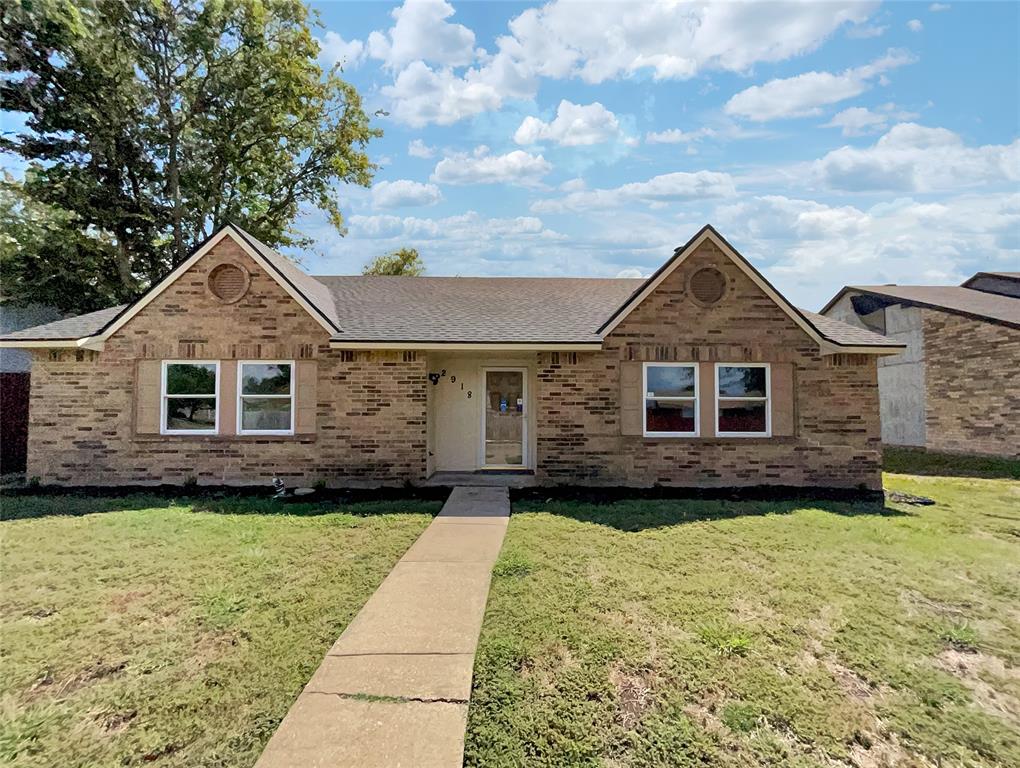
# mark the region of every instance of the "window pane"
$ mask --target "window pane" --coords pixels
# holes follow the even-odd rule
[[[290,393],[291,366],[287,364],[243,364],[242,369],[242,394],[274,394],[285,395]]]
[[[242,422],[241,426],[242,430],[275,431],[286,431],[291,429],[291,403],[289,399],[277,399],[243,398],[242,403]]]
[[[216,364],[208,363],[193,364],[189,363],[175,363],[167,365],[167,394],[184,394],[188,395],[215,394],[216,378]]]
[[[764,433],[766,429],[766,403],[760,402],[725,401],[719,403],[719,420],[718,431],[734,433],[746,432],[753,433]]]
[[[761,367],[726,366],[719,368],[719,395],[725,397],[766,397],[766,369]]]
[[[647,391],[651,396],[664,397],[694,397],[695,391],[695,377],[694,368],[690,366],[656,366],[648,365],[647,370]]]
[[[646,400],[645,406],[646,412],[646,431],[651,432],[695,432],[695,404],[691,402]]]
[[[215,430],[216,408],[216,398],[167,398],[166,417],[165,428],[169,430]]]

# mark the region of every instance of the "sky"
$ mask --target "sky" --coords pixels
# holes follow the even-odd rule
[[[403,3],[317,3],[322,63],[339,64],[386,135],[370,144],[370,156],[379,166],[372,189],[338,189],[349,231],[341,238],[316,211],[304,211],[297,227],[317,242],[301,261],[314,274],[350,274],[375,256],[407,245],[419,249],[430,275],[643,276],[650,274],[705,224],[710,223],[797,305],[816,310],[845,284],[957,284],[977,270],[1020,270],[1020,3],[805,3],[550,2],[543,4],[407,0]]]

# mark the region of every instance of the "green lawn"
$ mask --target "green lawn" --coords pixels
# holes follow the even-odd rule
[[[380,502],[338,506],[280,506],[254,500],[171,502],[150,496],[100,499],[40,496],[3,499],[0,539],[0,764],[15,766],[250,766],[327,649],[440,507],[432,502]]]
[[[466,750],[471,766],[919,766],[1020,766],[1020,483],[1011,480],[886,475],[886,488],[934,498],[936,505],[674,501],[634,501],[599,505],[568,502],[518,503],[494,577],[476,662]]]

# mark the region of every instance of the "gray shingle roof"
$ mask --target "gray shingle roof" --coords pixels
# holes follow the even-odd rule
[[[331,337],[336,341],[370,343],[600,343],[599,329],[646,283],[642,279],[442,277],[310,276],[282,255],[238,227],[231,228],[253,248],[338,331]],[[6,335],[1,340],[72,340],[100,333],[125,309],[123,305]],[[879,335],[809,312],[801,313],[823,339],[841,346],[897,347],[901,346]]]
[[[903,303],[937,309],[980,319],[984,319],[1020,328],[1020,299],[1008,296],[957,286],[915,286],[873,285],[871,286],[849,286],[839,293],[823,311],[834,304],[846,291],[852,291],[901,300]]]
[[[495,343],[580,343],[601,341],[596,331],[602,321],[642,283],[638,279],[548,278],[408,277],[360,276],[337,277],[324,276],[315,278],[331,289],[341,330],[333,339],[345,341],[389,341]]]
[[[847,346],[888,346],[897,344],[893,340],[868,330],[859,328],[829,317],[805,310],[799,310],[823,337],[840,345]]]
[[[67,318],[32,327],[20,331],[4,334],[0,339],[13,341],[22,340],[74,340],[92,335],[99,332],[130,305],[123,304],[81,315]]]

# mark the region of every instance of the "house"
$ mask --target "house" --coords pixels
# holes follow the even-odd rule
[[[136,302],[6,335],[0,344],[33,351],[28,473],[48,484],[262,484],[279,475],[290,484],[324,482],[332,486],[420,483],[454,472],[495,470],[526,473],[537,484],[725,487],[770,485],[881,489],[877,362],[904,347],[872,331],[796,309],[710,226],[701,230],[648,279],[313,277],[238,227],[227,225]]]
[[[1020,272],[979,272],[958,286],[846,286],[821,310],[825,316],[896,339],[907,346],[903,353],[878,360],[883,440],[886,444],[921,447],[936,451],[993,455],[1020,458]]]
[[[31,354],[20,349],[0,349],[0,474],[24,472],[26,463]],[[39,304],[15,306],[5,301],[0,301],[0,335],[59,319],[62,315],[56,308]]]

